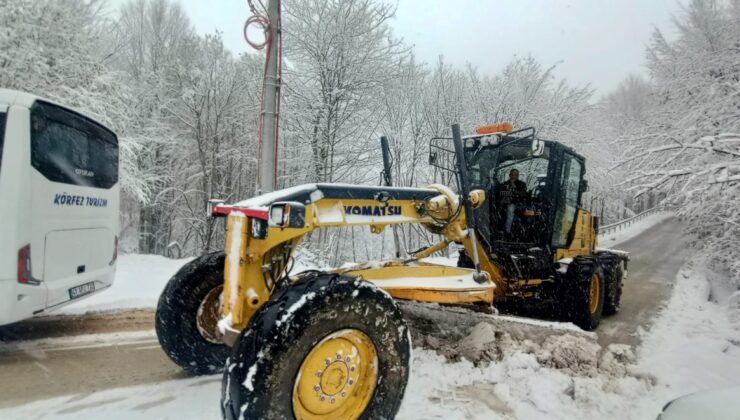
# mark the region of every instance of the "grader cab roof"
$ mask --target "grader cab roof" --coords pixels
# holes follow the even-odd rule
[[[479,127],[476,134],[462,137],[466,154],[466,161],[470,164],[476,159],[481,151],[497,148],[514,142],[531,140],[538,142],[544,147],[556,148],[566,151],[583,159],[581,155],[571,148],[557,141],[538,138],[534,127],[529,127],[513,131],[505,130],[511,125],[505,126],[501,124],[493,124],[489,126]],[[451,137],[435,137],[430,140],[429,159],[429,164],[441,170],[453,173],[457,172],[455,152]],[[504,130],[500,131],[485,130],[489,127],[494,127]]]

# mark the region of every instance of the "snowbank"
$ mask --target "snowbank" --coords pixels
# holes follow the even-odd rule
[[[610,248],[627,241],[635,237],[649,229],[651,227],[669,218],[674,216],[673,212],[665,211],[647,216],[631,225],[618,231],[603,235],[599,235],[598,240],[598,246],[605,248]]]
[[[525,419],[613,418],[625,418],[625,410],[630,413],[628,418],[646,418],[639,397],[650,391],[652,380],[635,369],[635,354],[629,346],[613,345],[604,349],[597,343],[595,334],[561,328],[556,325],[540,325],[520,324],[481,314],[469,314],[477,323],[471,329],[465,320],[459,318],[455,329],[438,316],[432,315],[435,327],[433,332],[418,333],[425,323],[418,323],[409,313],[407,305],[402,305],[411,329],[415,347],[409,384],[398,419],[434,418],[459,419],[521,418]]]
[[[146,255],[133,254],[119,256],[115,282],[110,288],[89,298],[79,301],[50,314],[78,314],[95,311],[143,308],[154,308],[167,282],[185,263],[189,262],[191,258],[175,260],[156,255]]]
[[[442,418],[447,419],[481,419],[504,418],[539,419],[612,418],[641,418],[636,402],[651,386],[647,379],[625,374],[627,368],[596,373],[600,363],[605,366],[623,356],[614,356],[610,353],[599,362],[591,342],[587,344],[567,336],[541,347],[523,348],[507,354],[501,361],[478,367],[468,361],[447,364],[443,357],[429,350],[417,350],[414,354],[412,373],[398,419]],[[562,357],[571,351],[573,357]]]
[[[655,409],[660,409],[659,404],[688,393],[740,384],[740,291],[730,284],[727,276],[709,270],[699,256],[696,261],[688,264],[679,272],[672,297],[649,331],[643,333],[643,343],[639,351],[639,360],[641,368],[658,378],[655,394]]]
[[[110,288],[86,299],[81,300],[50,314],[82,314],[93,311],[109,311],[146,308],[155,308],[161,293],[170,278],[184,265],[194,258],[172,259],[157,255],[130,254],[119,257],[115,282]],[[292,272],[298,272],[316,268],[309,260],[300,256],[296,260]]]

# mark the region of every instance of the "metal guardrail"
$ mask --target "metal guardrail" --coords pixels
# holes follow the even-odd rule
[[[659,206],[649,209],[636,215],[618,222],[607,225],[599,226],[598,231],[597,230],[598,235],[603,235],[620,231],[626,228],[643,219],[648,216],[659,213],[663,212],[672,211],[672,208],[667,207],[663,206]]]

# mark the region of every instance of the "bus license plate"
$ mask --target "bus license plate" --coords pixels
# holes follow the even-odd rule
[[[70,299],[75,299],[80,297],[95,292],[95,285],[93,281],[89,283],[83,284],[79,286],[74,287],[69,290]]]

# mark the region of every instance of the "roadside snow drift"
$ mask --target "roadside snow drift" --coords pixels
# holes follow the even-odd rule
[[[132,254],[120,256],[117,265],[116,279],[111,287],[93,296],[79,301],[49,314],[80,314],[92,311],[98,311],[145,308],[154,308],[164,287],[168,281],[185,263],[189,262],[191,258],[175,260],[156,255],[147,255]]]

